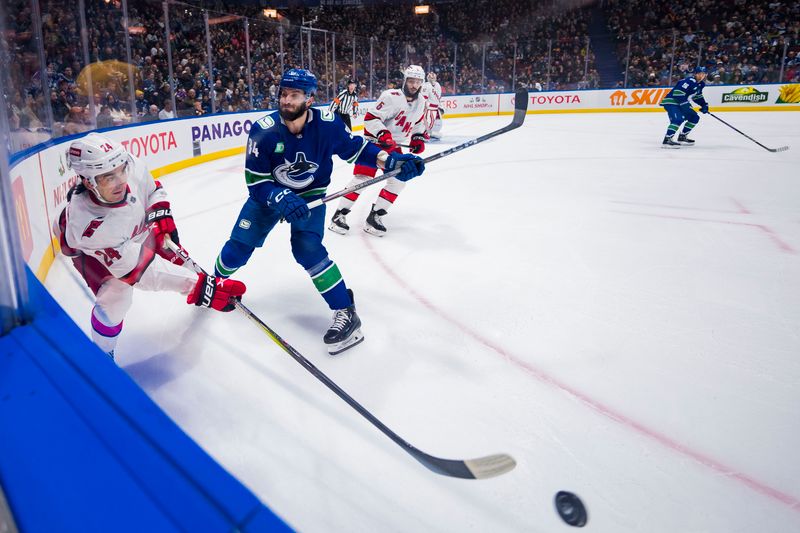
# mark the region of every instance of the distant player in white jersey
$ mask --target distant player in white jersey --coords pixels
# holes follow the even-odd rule
[[[169,238],[177,244],[179,239],[166,192],[140,161],[129,154],[122,145],[102,135],[92,133],[71,143],[67,155],[69,164],[82,181],[69,192],[67,205],[59,217],[61,251],[73,260],[74,265],[96,297],[91,319],[93,341],[112,358],[125,316],[132,303],[133,287],[149,291],[172,291],[187,295],[187,303],[227,312],[234,308],[233,299],[240,299],[245,290],[244,284],[234,280],[223,280],[197,273],[182,266],[184,260],[165,247],[165,239]]]
[[[418,154],[424,151],[427,132],[425,117],[428,106],[428,93],[422,90],[425,74],[423,68],[414,64],[405,69],[402,90],[394,89],[383,91],[377,101],[374,110],[366,112],[364,119],[364,137],[388,153],[402,153],[398,143],[408,144],[411,154]],[[406,183],[394,178],[389,178],[372,207],[364,228],[365,232],[382,237],[387,232],[382,220]],[[349,230],[346,218],[359,195],[356,191],[343,196],[328,228],[335,232],[345,235]],[[377,171],[375,166],[356,164],[354,170],[354,179],[347,185],[349,187],[374,177]]]
[[[427,81],[423,86],[423,91],[427,93],[429,97],[428,104],[428,109],[426,117],[428,131],[431,139],[441,139],[442,119],[444,111],[441,105],[442,89],[437,80],[437,75],[433,72],[429,72],[427,76]]]

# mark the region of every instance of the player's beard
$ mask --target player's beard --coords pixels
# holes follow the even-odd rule
[[[296,120],[305,114],[308,108],[307,102],[303,102],[298,108],[296,112],[291,111],[282,107],[279,112],[281,117],[284,121],[289,122]]]
[[[411,99],[412,101],[416,99],[419,95],[421,88],[421,87],[417,88],[417,91],[414,93],[410,93],[407,84],[404,83],[403,88],[403,92],[406,97]]]

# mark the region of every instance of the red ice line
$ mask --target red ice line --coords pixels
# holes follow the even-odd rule
[[[632,419],[584,393],[558,380],[544,371],[513,355],[500,346],[481,336],[472,329],[445,313],[423,296],[418,293],[382,260],[373,247],[370,241],[371,237],[364,235],[362,239],[373,258],[390,277],[409,294],[434,314],[445,320],[474,340],[500,355],[513,365],[521,368],[538,380],[551,385],[574,397],[601,414],[649,438],[678,453],[691,458],[703,465],[727,477],[734,479],[749,488],[772,499],[777,501],[795,511],[800,512],[800,499],[794,497],[769,486],[743,473],[738,472],[718,461]]]
[[[672,215],[657,214],[615,210],[611,211],[622,214],[645,216],[660,218],[665,218],[692,221],[708,222],[752,227],[760,230],[767,234],[775,243],[780,249],[788,253],[794,254],[798,253],[789,244],[784,241],[770,228],[761,224],[720,220],[709,219]]]

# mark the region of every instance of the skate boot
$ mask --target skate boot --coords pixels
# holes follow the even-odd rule
[[[662,148],[664,148],[675,149],[680,148],[681,144],[677,142],[676,142],[669,136],[665,136],[663,141],[662,144]]]
[[[331,223],[328,229],[332,231],[343,235],[348,232],[350,228],[346,221],[346,215],[350,214],[350,209],[344,208],[336,211],[331,219]]]
[[[366,221],[364,229],[367,233],[381,237],[388,231],[382,222],[382,217],[388,213],[385,209],[375,209],[374,203],[371,210],[371,211]]]
[[[693,139],[688,139],[688,134],[682,133],[678,135],[678,142],[685,145],[689,146],[693,146],[695,142]]]
[[[361,322],[356,312],[352,292],[348,290],[351,296],[352,305],[343,309],[335,310],[333,316],[333,323],[324,336],[324,342],[327,346],[330,355],[336,355],[358,344],[364,340],[364,336],[361,330]]]

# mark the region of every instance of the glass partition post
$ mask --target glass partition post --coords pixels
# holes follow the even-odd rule
[[[0,102],[5,103],[0,110],[0,335],[3,335],[18,325],[30,320],[28,305],[28,290],[16,213],[15,202],[8,164],[9,158],[6,141],[11,131],[9,111],[14,114],[12,106],[15,102],[2,102],[5,98],[10,96],[19,89],[13,78],[18,74],[10,68],[4,68],[0,73]],[[10,44],[8,39],[17,39],[6,25],[5,4],[0,4],[0,59],[3,65],[10,67]]]
[[[632,38],[632,34],[628,36],[628,41],[626,57],[626,62],[624,82],[624,87],[627,88],[628,84],[629,69],[630,63],[631,48]]]
[[[677,31],[673,30],[672,35],[673,35],[671,53],[670,65],[669,72],[668,85],[672,86],[673,75],[674,61],[675,59],[676,47]]]
[[[122,0],[122,23],[124,35],[128,80],[128,86],[129,106],[131,117],[131,122],[138,122],[138,116],[136,104],[136,96],[134,82],[134,73],[132,61],[130,34],[130,25],[129,21],[127,0]]]
[[[165,38],[166,53],[168,66],[168,79],[162,83],[158,90],[164,98],[165,102],[167,95],[171,104],[172,117],[175,118],[177,109],[175,92],[176,84],[172,57],[171,38],[170,21],[169,16],[168,1],[163,2],[164,16]],[[164,102],[161,102],[161,106],[164,107]],[[169,94],[164,94],[167,90]]]
[[[458,44],[454,42],[453,55],[453,95],[457,94],[457,77],[458,71],[457,67],[458,51]]]
[[[204,30],[206,45],[207,64],[208,68],[207,79],[208,84],[206,88],[209,92],[213,91],[213,87],[215,83],[214,77],[213,60],[212,55],[211,38],[209,24],[209,15],[207,10],[203,10]],[[209,98],[211,101],[211,108],[212,114],[217,112],[216,109],[216,99],[213,94],[208,94]]]
[[[91,68],[86,70],[86,96],[88,104],[89,114],[89,125],[92,130],[97,129],[97,118],[99,101],[94,98],[94,85],[92,77]],[[80,22],[80,30],[83,61],[84,66],[90,65],[90,60],[88,39],[89,31],[86,20],[86,15],[85,0],[78,0],[78,10]]]
[[[255,109],[254,104],[254,92],[255,88],[253,84],[251,56],[251,45],[249,29],[249,21],[247,17],[243,17],[243,23],[245,35],[246,59],[246,73],[248,92],[249,111]]]

